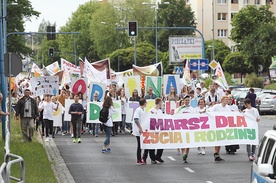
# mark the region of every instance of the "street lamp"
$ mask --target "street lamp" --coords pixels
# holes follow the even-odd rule
[[[156,63],[158,63],[158,28],[157,30],[158,26],[158,14],[159,2],[156,1],[156,4],[150,4],[146,2],[141,3],[144,5],[154,5],[155,9],[155,39],[156,55]],[[161,4],[165,4],[167,5],[171,3],[169,2],[164,2]]]

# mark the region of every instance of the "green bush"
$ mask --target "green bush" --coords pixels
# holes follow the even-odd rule
[[[269,84],[269,85],[264,87],[264,89],[276,90],[276,84]]]
[[[248,87],[254,87],[263,88],[264,84],[264,79],[262,77],[258,77],[255,73],[250,73],[252,74],[247,75],[245,81],[245,86]]]

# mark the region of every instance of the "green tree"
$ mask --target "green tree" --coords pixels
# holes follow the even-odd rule
[[[71,18],[69,18],[65,26],[61,27],[61,31],[64,32],[80,32],[80,34],[78,35],[58,35],[57,40],[58,43],[60,48],[61,56],[61,57],[66,58],[66,60],[73,62],[74,60],[74,42],[75,40],[77,58],[80,57],[82,58],[87,57],[89,60],[94,61],[99,59],[94,41],[90,38],[90,34],[91,32],[90,28],[92,17],[97,9],[99,9],[101,3],[97,2],[91,2],[91,1],[81,5],[80,5],[78,9],[73,13]]]
[[[251,73],[252,71],[252,70],[246,63],[246,58],[244,54],[240,52],[232,52],[226,56],[225,60],[222,65],[225,70],[229,73],[232,74],[236,73],[240,73],[241,77],[241,83],[243,83],[242,78],[242,76],[248,73]]]
[[[194,13],[191,8],[190,6],[186,6],[186,1],[184,0],[162,0],[162,2],[159,7],[157,15],[158,17],[158,26],[161,27],[196,27],[196,21]],[[164,52],[168,51],[168,47],[169,43],[168,40],[169,36],[175,35],[179,36],[188,35],[195,35],[195,32],[191,30],[160,30],[158,34],[158,49],[163,52]],[[153,31],[152,30],[152,35],[149,39],[150,43],[151,43],[155,46],[155,35]],[[163,2],[168,2],[171,4],[164,4]],[[155,27],[155,21],[151,26]]]
[[[25,22],[30,20],[30,18],[34,16],[38,17],[40,13],[39,12],[34,10],[29,0],[23,0],[17,1],[17,5],[11,5],[13,1],[14,0],[8,0],[7,3],[8,4],[7,9],[7,18],[6,16],[7,24],[7,33],[16,32],[24,32],[24,24]],[[21,54],[26,54],[30,53],[31,50],[25,45],[25,37],[21,35],[11,35],[7,37],[7,51],[10,52],[15,52]]]
[[[118,62],[118,54],[119,54],[120,67],[120,71],[131,69],[133,64],[134,64],[134,48],[132,47],[128,47],[130,48],[120,49],[118,53],[118,50],[117,50],[108,55],[109,59],[110,57],[111,64],[111,68],[115,69],[116,70]],[[142,66],[149,65],[155,63],[155,47],[149,44],[141,43],[142,44],[137,44],[136,53],[137,64],[138,66]]]
[[[230,52],[230,48],[221,40],[215,40],[214,43],[214,51],[215,53],[214,60],[218,61],[222,66],[226,57]],[[206,58],[208,58],[211,62],[212,46],[212,40],[207,40],[209,41],[205,41],[205,50]]]
[[[231,39],[236,42],[240,44],[239,49],[245,53],[248,57],[247,64],[253,68],[256,73],[258,72],[258,65],[263,65],[267,69],[271,63],[271,57],[275,55],[275,26],[276,18],[270,10],[270,5],[265,5],[267,6],[262,6],[258,7],[254,6],[247,6],[241,10],[234,17],[231,24],[232,24],[233,28],[231,31]]]
[[[60,51],[58,42],[55,40],[49,40],[49,42],[45,36],[44,39],[42,42],[38,51],[38,62],[37,62],[41,67],[46,66],[56,61],[59,61],[61,57],[59,53]],[[49,48],[54,48],[54,55],[53,57],[49,56]]]

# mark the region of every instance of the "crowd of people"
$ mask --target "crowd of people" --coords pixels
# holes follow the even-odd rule
[[[162,158],[163,149],[158,149],[156,153],[154,149],[144,150],[143,157],[141,154],[140,136],[143,131],[141,118],[145,112],[148,99],[155,99],[155,106],[149,112],[156,115],[164,113],[164,105],[165,101],[173,101],[179,103],[179,107],[171,111],[169,115],[189,113],[201,113],[219,111],[226,111],[224,112],[237,111],[244,112],[253,111],[257,122],[260,120],[258,109],[254,108],[256,96],[252,87],[245,101],[245,105],[243,109],[239,109],[236,105],[230,90],[223,91],[217,83],[210,84],[209,89],[205,88],[205,83],[201,81],[200,86],[192,88],[184,85],[178,95],[175,88],[171,87],[168,95],[163,94],[158,99],[151,86],[139,96],[137,89],[133,89],[132,96],[128,98],[125,93],[124,86],[119,88],[116,83],[112,83],[109,90],[105,92],[103,107],[109,108],[108,122],[102,124],[96,123],[86,123],[87,98],[84,98],[81,92],[75,94],[70,91],[70,87],[66,86],[61,89],[58,96],[44,95],[42,99],[39,97],[32,97],[30,89],[26,87],[22,96],[19,97],[15,90],[12,94],[12,105],[17,119],[21,121],[23,140],[27,142],[31,142],[33,137],[34,131],[41,123],[41,132],[47,142],[52,140],[59,129],[63,135],[70,134],[73,139],[73,143],[81,143],[81,134],[87,132],[96,137],[101,133],[105,133],[106,138],[102,148],[102,153],[107,153],[111,152],[110,141],[110,137],[128,131],[137,138],[137,164],[142,165],[147,163],[147,157],[149,153],[152,165],[158,162],[164,162]],[[60,104],[65,109],[65,99],[73,99],[74,103],[70,107],[68,113],[71,114],[71,121],[64,120],[64,112],[62,116],[62,126],[57,128],[53,126],[53,114]],[[126,123],[127,108],[127,104],[134,101],[139,102],[140,107],[134,112],[133,123]],[[116,112],[112,103],[117,100],[121,101],[122,122],[113,122],[111,116]],[[189,148],[177,149],[177,154],[182,155],[184,164],[188,162]],[[248,160],[253,161],[255,157],[255,146],[247,145]],[[223,161],[220,155],[220,145],[214,148],[214,161]],[[232,154],[236,152],[238,145],[226,146],[226,152]],[[205,156],[205,147],[198,147],[198,152]],[[98,93],[94,93],[93,97],[93,101],[99,102]],[[0,115],[9,115],[1,110]]]

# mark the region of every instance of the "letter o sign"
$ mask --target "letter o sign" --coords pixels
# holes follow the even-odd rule
[[[72,92],[76,94],[79,92],[81,92],[83,94],[86,92],[87,88],[86,84],[84,80],[80,79],[81,80],[76,81],[72,88]]]

